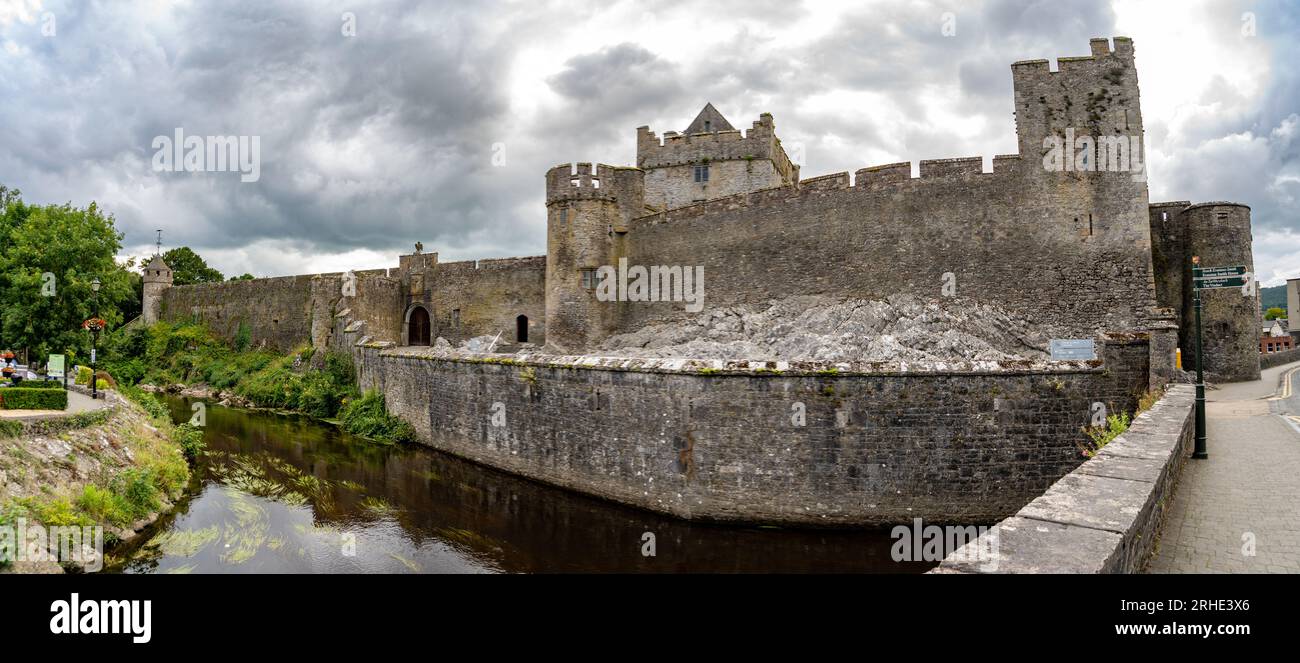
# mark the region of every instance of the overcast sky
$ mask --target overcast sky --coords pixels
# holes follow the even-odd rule
[[[228,275],[248,272],[262,276],[390,266],[418,240],[444,260],[545,254],[543,172],[553,165],[577,160],[633,165],[636,126],[681,131],[709,100],[739,129],[770,111],[786,146],[802,146],[804,177],[900,161],[1016,152],[1009,64],[1015,60],[1087,55],[1089,37],[1123,35],[1135,39],[1153,200],[1235,200],[1253,207],[1256,265],[1266,285],[1300,275],[1300,10],[1283,2],[1088,2],[990,0],[983,2],[795,2],[788,0],[489,2],[202,0],[168,2],[0,0],[0,183],[22,190],[27,202],[98,202],[116,216],[129,255],[151,254],[155,228],[164,228],[164,249],[187,244]],[[260,136],[261,179],[242,183],[239,173],[156,172],[154,139],[180,127],[188,134]],[[945,12],[951,12],[956,34],[944,36]]]

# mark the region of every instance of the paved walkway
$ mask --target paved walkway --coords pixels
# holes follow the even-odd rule
[[[1261,381],[1232,384],[1207,392],[1207,460],[1188,459],[1161,534],[1158,551],[1147,571],[1153,573],[1217,573],[1221,572],[1300,573],[1300,362],[1266,370]],[[1290,385],[1278,386],[1283,379]]]
[[[44,417],[75,414],[103,408],[108,406],[108,402],[102,398],[98,400],[93,400],[89,396],[68,390],[68,407],[65,411],[49,410],[0,410],[0,418],[11,418]]]

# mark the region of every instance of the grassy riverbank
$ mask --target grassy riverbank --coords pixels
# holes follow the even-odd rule
[[[386,413],[382,396],[374,392],[363,394],[359,391],[351,358],[344,353],[330,352],[314,363],[314,351],[308,344],[289,354],[247,348],[247,341],[238,339],[234,347],[213,336],[204,325],[159,323],[149,327],[122,330],[111,337],[103,367],[121,384],[150,384],[164,389],[182,385],[210,393],[222,401],[233,395],[232,404],[297,412],[327,420],[336,420],[350,433],[385,443],[414,441],[414,432],[408,424]]]
[[[131,537],[169,507],[180,496],[191,476],[187,459],[202,450],[202,433],[188,426],[173,426],[164,407],[150,396],[127,388],[124,395],[110,394],[110,408],[45,421],[21,423],[10,420],[0,427],[0,527],[16,526],[19,521],[45,527],[104,526],[106,548]],[[31,562],[0,559],[0,568],[23,572],[58,572],[61,566],[54,562]]]

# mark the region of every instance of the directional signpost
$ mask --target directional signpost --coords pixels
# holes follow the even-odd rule
[[[1205,385],[1203,371],[1204,361],[1202,337],[1202,289],[1238,288],[1246,293],[1253,276],[1245,266],[1201,268],[1199,255],[1192,257],[1193,285],[1196,325],[1196,417],[1194,459],[1208,459],[1206,443]]]
[[[1193,267],[1193,273],[1196,289],[1233,288],[1243,288],[1248,284],[1251,277],[1245,266],[1236,266],[1234,267],[1202,268]]]

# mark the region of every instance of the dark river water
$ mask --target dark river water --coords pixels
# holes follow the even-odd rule
[[[208,454],[201,459],[187,497],[128,546],[115,550],[107,570],[132,573],[267,573],[690,572],[921,572],[933,564],[892,562],[888,531],[802,530],[698,524],[625,507],[527,481],[424,448],[375,444],[309,418],[208,406],[205,432]],[[187,400],[168,399],[175,420],[188,421],[191,411]],[[643,534],[654,534],[655,556],[643,555]]]

